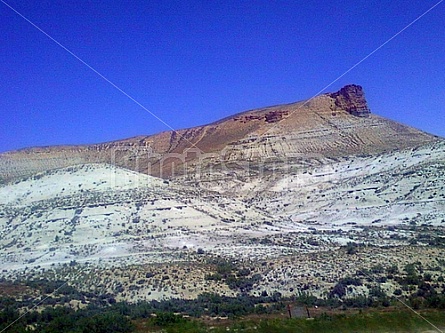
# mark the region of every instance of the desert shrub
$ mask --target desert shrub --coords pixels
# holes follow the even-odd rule
[[[330,298],[332,298],[336,297],[341,298],[345,296],[346,294],[346,285],[340,282],[336,284],[330,292],[329,295]]]
[[[177,315],[171,312],[158,312],[160,313],[156,313],[156,315],[152,320],[153,324],[157,326],[162,327],[168,326],[174,324],[183,323],[187,320],[186,319],[179,315]]]
[[[346,250],[347,254],[352,255],[352,254],[356,254],[358,250],[358,248],[356,247],[358,247],[356,243],[352,242],[348,242],[346,246]]]
[[[394,295],[398,296],[402,295],[402,290],[400,289],[395,289],[393,293]]]
[[[340,279],[339,283],[340,283],[346,286],[352,285],[355,286],[361,286],[363,284],[361,279],[350,277],[346,277],[341,279]]]

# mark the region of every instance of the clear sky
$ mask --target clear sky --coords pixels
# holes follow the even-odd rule
[[[141,1],[56,1],[4,0],[11,6],[103,75],[174,129],[201,125],[247,109],[297,101],[311,97],[385,42],[438,2],[430,0],[280,1],[265,0]],[[0,1],[0,151],[45,145],[95,143],[159,132],[171,129],[135,103]],[[372,112],[441,136],[445,136],[445,0],[324,91],[333,92],[350,82],[363,85]]]

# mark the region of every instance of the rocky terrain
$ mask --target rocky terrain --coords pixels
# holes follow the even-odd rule
[[[371,114],[360,86],[350,85],[335,93],[322,95],[308,101],[244,112],[206,126],[90,146],[32,148],[0,155],[0,256],[1,277],[63,280],[85,291],[113,294],[116,298],[133,301],[174,297],[193,298],[204,292],[214,292],[232,296],[242,292],[258,295],[277,292],[288,295],[306,290],[320,297],[324,297],[339,279],[381,266],[385,269],[418,261],[435,276],[439,276],[445,236],[445,140]],[[218,270],[228,264],[235,280],[222,278]],[[397,288],[396,284],[388,283],[382,286],[390,293]],[[366,288],[357,288],[350,293],[366,293]]]

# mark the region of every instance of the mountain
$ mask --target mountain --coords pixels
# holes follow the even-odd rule
[[[321,297],[341,278],[378,265],[403,267],[412,260],[422,261],[426,267],[435,267],[435,258],[445,256],[442,244],[445,234],[445,143],[442,139],[372,114],[360,86],[349,85],[334,93],[324,94],[307,101],[243,112],[208,125],[182,130],[88,146],[60,146],[33,148],[4,153],[0,157],[0,251],[1,277],[6,279],[65,280],[83,291],[114,295],[118,299],[133,301],[174,297],[194,298],[205,291],[234,296],[243,291],[257,296],[278,291],[287,296],[303,289]],[[218,273],[218,262],[233,261],[242,273],[233,273],[239,284],[228,283]],[[345,253],[345,246],[350,242],[361,245],[359,253],[352,256]],[[391,294],[398,285],[393,283],[382,286]]]
[[[307,101],[246,111],[210,124],[187,129],[166,132],[100,144],[81,146],[57,146],[32,148],[0,154],[0,173],[3,181],[8,181],[38,172],[85,163],[106,163],[163,178],[176,178],[181,175],[191,179],[199,177],[202,182],[209,173],[225,178],[231,175],[245,176],[246,162],[267,169],[270,163],[299,164],[311,164],[328,159],[337,159],[353,155],[376,154],[413,147],[439,140],[436,137],[415,129],[372,114],[369,109],[362,88],[356,85],[349,85],[334,93],[323,94]]]

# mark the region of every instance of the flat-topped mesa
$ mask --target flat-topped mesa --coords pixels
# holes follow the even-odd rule
[[[353,85],[348,85],[340,89],[338,92],[327,94],[331,98],[335,99],[335,103],[336,107],[344,110],[355,116],[362,117],[368,117],[371,113],[364,95],[363,89],[361,86],[352,84]]]

